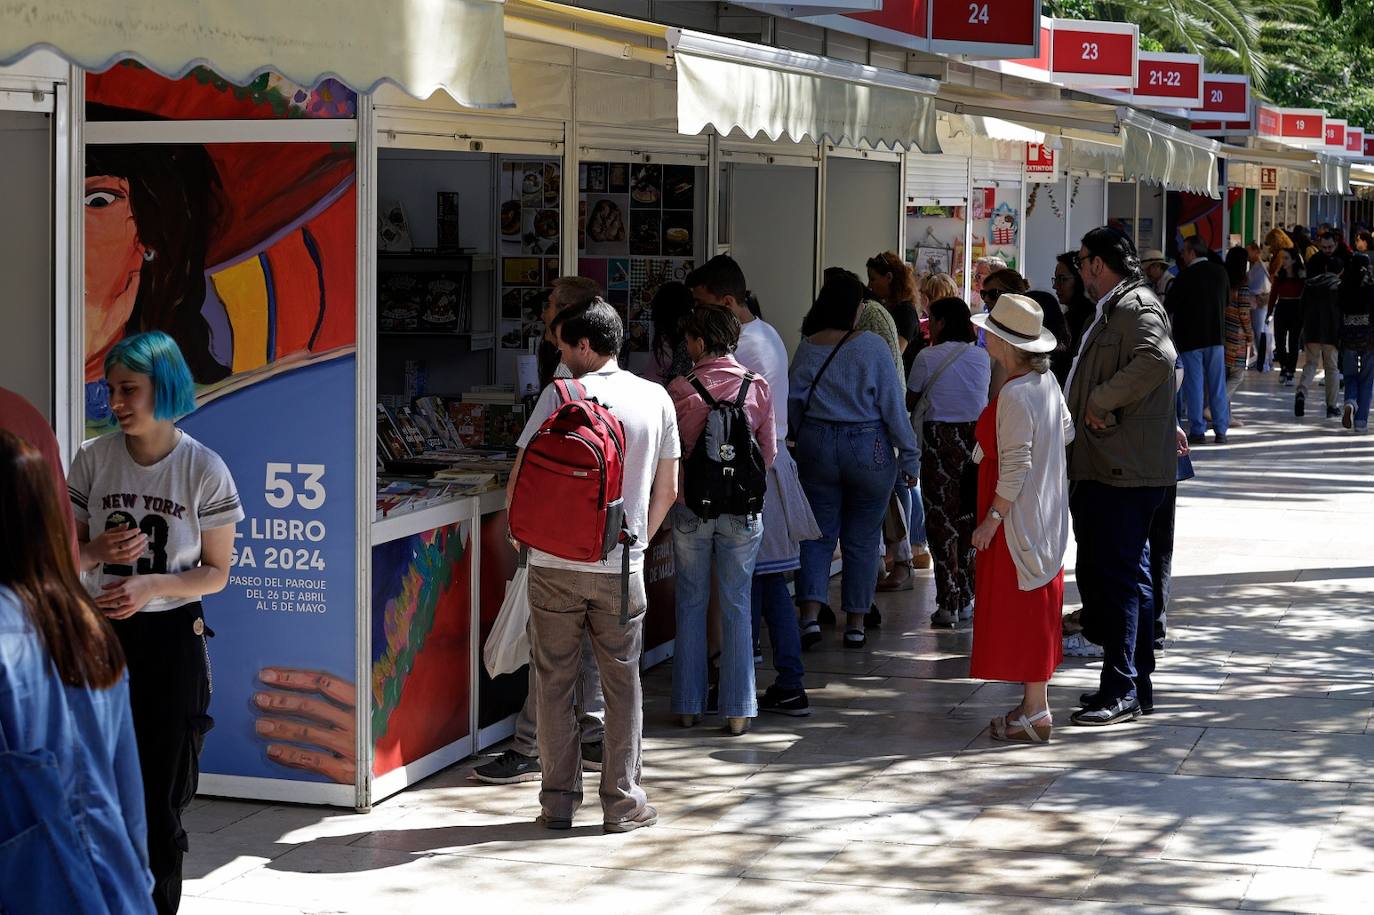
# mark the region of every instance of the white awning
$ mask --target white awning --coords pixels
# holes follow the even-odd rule
[[[1350,178],[1350,163],[1342,158],[1327,153],[1317,153],[1316,156],[1321,169],[1320,180],[1320,193],[1345,195],[1351,193]]]
[[[234,84],[245,84],[262,72],[273,71],[300,85],[312,86],[325,77],[335,77],[357,91],[368,91],[383,82],[394,82],[412,96],[425,99],[441,88],[462,105],[477,108],[513,107],[501,4],[492,0],[345,0],[324,4],[247,0],[213,3],[165,0],[0,0],[0,65],[13,62],[35,48],[50,48],[84,69],[101,72],[120,59],[131,58],[168,77],[176,78],[203,64]]]
[[[1217,158],[1220,144],[1180,128],[1169,125],[1129,108],[1119,108],[1118,113],[1122,138],[1124,177],[1163,185],[1171,189],[1186,191],[1215,198],[1220,197]]]
[[[679,132],[695,134],[711,127],[724,136],[737,129],[751,137],[845,143],[937,153],[935,93],[939,84],[934,80],[852,63],[671,28],[667,39],[677,67]]]

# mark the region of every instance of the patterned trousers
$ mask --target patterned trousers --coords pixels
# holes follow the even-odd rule
[[[924,437],[921,464],[921,493],[925,508],[928,547],[933,559],[937,606],[941,610],[955,612],[972,602],[974,595],[974,571],[975,553],[971,538],[976,525],[973,511],[967,511],[961,492],[961,477],[964,467],[970,461],[975,444],[975,423],[928,422],[923,426]]]

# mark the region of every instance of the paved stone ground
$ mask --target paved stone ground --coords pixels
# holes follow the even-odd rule
[[[732,740],[712,725],[685,732],[668,723],[669,666],[646,676],[645,785],[661,813],[660,826],[623,836],[602,835],[593,795],[570,834],[535,828],[537,786],[486,787],[468,780],[472,762],[445,771],[362,816],[311,808],[200,799],[191,813],[186,913],[387,912],[594,910],[605,912],[1033,912],[1142,912],[1223,909],[1333,913],[1374,912],[1374,735],[1367,733],[1374,706],[1374,528],[1374,437],[1345,434],[1335,421],[1291,419],[1289,392],[1255,375],[1237,399],[1246,428],[1233,432],[1230,445],[1197,450],[1198,479],[1181,486],[1172,639],[1157,676],[1157,715],[1137,723],[1095,731],[1066,726],[1071,701],[1096,681],[1095,662],[1068,659],[1050,689],[1061,727],[1048,747],[1001,746],[986,737],[988,719],[1014,704],[1015,686],[967,680],[968,633],[931,633],[926,624],[933,586],[883,599],[886,624],[864,652],[842,651],[837,633],[806,659],[814,715],[807,719],[763,718],[751,734]]]

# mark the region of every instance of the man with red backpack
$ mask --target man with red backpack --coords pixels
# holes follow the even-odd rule
[[[615,359],[623,338],[622,322],[610,304],[598,299],[560,312],[551,323],[562,361],[575,379],[558,381],[544,390],[518,442],[520,449],[508,492],[512,538],[528,547],[531,650],[539,725],[538,742],[542,771],[540,824],[550,829],[569,829],[582,797],[582,763],[573,700],[584,632],[590,635],[603,689],[606,714],[600,792],[605,830],[620,833],[656,823],[657,815],[639,784],[643,717],[640,667],[646,599],[643,569],[645,550],[676,499],[680,448],[674,407],[663,388],[620,368]]]

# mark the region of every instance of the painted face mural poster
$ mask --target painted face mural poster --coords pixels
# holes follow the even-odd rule
[[[85,203],[86,418],[89,437],[114,430],[103,379],[103,359],[115,342],[129,334],[157,328],[175,337],[187,359],[197,386],[198,409],[178,425],[222,456],[234,477],[248,517],[238,525],[229,586],[204,601],[211,639],[213,727],[201,759],[203,774],[348,783],[355,782],[356,506],[355,410],[356,272],[355,152],[352,144],[298,143],[88,145]],[[329,80],[309,91],[266,75],[247,87],[232,86],[203,69],[173,83],[131,63],[87,78],[88,118],[94,121],[354,117],[354,96]]]

